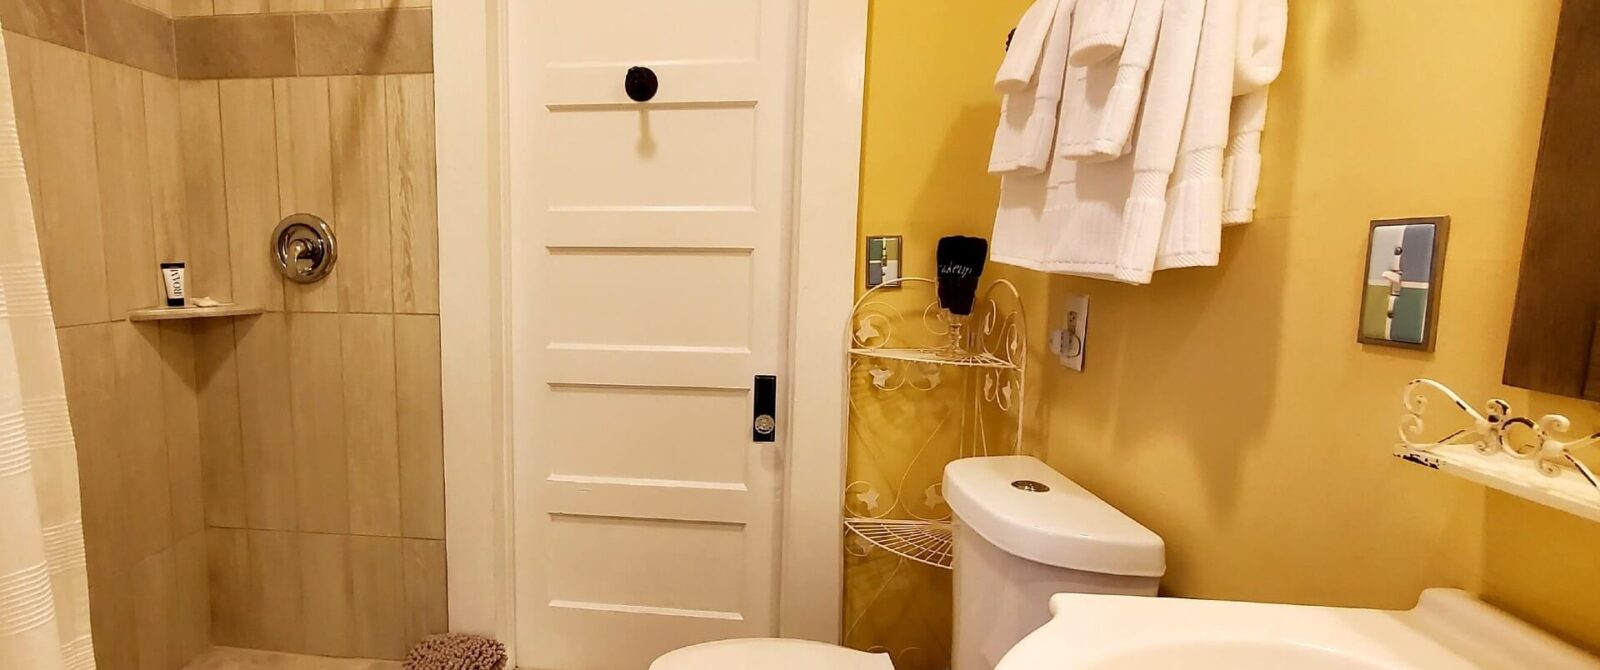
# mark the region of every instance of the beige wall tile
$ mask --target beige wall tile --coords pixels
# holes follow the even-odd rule
[[[362,657],[386,659],[401,659],[407,651],[404,572],[401,540],[397,538],[350,536],[350,548],[353,583],[354,609],[358,614],[355,623],[355,639],[357,654]]]
[[[287,326],[284,313],[267,313],[260,316],[236,319],[234,324],[239,385],[239,411],[248,527],[254,529],[293,530],[297,528],[297,508],[295,450],[291,417]]]
[[[54,0],[0,0],[0,22],[6,30],[82,51],[85,47],[83,8],[81,2]]]
[[[34,108],[32,124],[35,129],[35,159],[29,168],[38,174],[42,201],[36,215],[54,315],[58,327],[108,321],[110,316],[94,141],[92,109],[88,56],[63,47],[31,41],[31,52],[21,61],[30,69],[12,72],[15,78],[30,85]]]
[[[178,641],[176,645],[181,660],[177,668],[210,647],[211,634],[206,532],[202,531],[180,538],[176,543],[175,552],[178,578],[177,625]]]
[[[176,17],[201,16],[209,16],[215,14],[213,0],[172,0],[172,15]]]
[[[248,536],[252,598],[257,607],[255,622],[258,627],[254,638],[259,648],[286,651],[297,651],[304,648],[304,631],[301,617],[302,609],[299,534],[290,532],[250,530]]]
[[[326,0],[270,0],[270,11],[277,13],[284,13],[308,11],[321,11],[327,9]]]
[[[395,341],[403,536],[414,538],[443,538],[445,509],[442,440],[442,411],[439,321],[437,316],[396,315],[395,319]]]
[[[405,580],[406,639],[410,645],[428,636],[448,632],[448,618],[446,557],[445,542],[438,540],[405,539],[403,543]]]
[[[402,9],[388,12],[351,12],[295,15],[295,37],[299,50],[299,75],[338,75],[420,73],[433,71],[432,16],[430,9]]]
[[[124,321],[110,324],[116,375],[115,397],[116,447],[121,453],[121,476],[125,482],[121,504],[128,508],[128,529],[130,558],[138,560],[172,545],[173,540],[164,410],[162,404],[164,392],[159,327],[154,323],[140,324]]]
[[[234,296],[236,302],[260,305],[272,310],[281,310],[283,305],[282,279],[269,256],[271,234],[278,222],[279,196],[276,163],[275,117],[272,84],[270,80],[226,80],[219,83],[220,90],[223,148],[223,163]]]
[[[294,26],[291,15],[250,15],[182,18],[175,21],[179,78],[196,79],[291,76],[296,75]]]
[[[298,524],[301,530],[328,533],[346,533],[350,531],[350,512],[345,424],[340,316],[335,314],[291,313],[287,315],[289,345],[289,368],[292,392],[291,409],[294,432]]]
[[[269,11],[269,0],[213,0],[214,6],[214,13],[218,15],[245,14],[261,14]]]
[[[332,11],[359,10],[379,9],[383,7],[383,0],[325,0],[327,9]]]
[[[328,82],[325,78],[302,77],[274,80],[280,191],[280,216],[303,212],[314,214],[334,223],[336,235],[343,244],[343,227],[335,216],[333,182],[332,136]],[[342,259],[326,279],[312,284],[284,283],[286,309],[297,311],[338,311],[338,285],[344,263]]]
[[[176,76],[177,68],[172,20],[160,13],[125,0],[82,0],[88,53],[120,63],[167,76]]]
[[[173,15],[173,0],[139,0],[137,4],[139,4],[147,8],[163,14],[169,18]]]
[[[304,533],[301,537],[302,618],[305,630],[305,652],[329,656],[353,656],[358,654],[354,631],[358,620],[365,615],[354,608],[354,586],[350,550],[351,537],[347,535]]]
[[[206,533],[209,592],[209,605],[212,642],[218,645],[245,647],[253,646],[259,638],[254,632],[260,604],[251,580],[250,551],[248,531],[228,528],[209,528]]]
[[[191,258],[188,262],[195,297],[209,296],[224,301],[232,301],[234,297],[225,188],[223,173],[224,159],[219,86],[216,81],[184,81],[179,83],[180,118],[186,211],[188,217]]]
[[[137,665],[138,670],[170,670],[179,667],[178,630],[178,578],[175,550],[169,546],[158,552],[139,560],[133,571],[132,593],[136,613],[133,619]]]
[[[182,137],[180,121],[179,84],[175,79],[143,72],[145,139],[150,185],[151,218],[154,234],[156,261],[181,261],[191,265],[184,182]],[[191,266],[188,280],[192,290],[194,279]]]
[[[93,57],[89,60],[93,105],[93,128],[97,159],[99,192],[104,219],[103,232],[110,313],[119,319],[129,311],[158,305],[160,293],[151,202],[152,185],[149,164],[142,74],[136,69]]]
[[[204,491],[205,518],[208,526],[242,528],[246,526],[245,481],[239,413],[239,381],[235,359],[234,319],[194,321],[196,376],[199,391],[197,397]]]
[[[343,242],[340,251],[339,305],[342,312],[387,313],[393,311],[392,242],[388,213],[389,203],[385,132],[385,98],[382,77],[364,76],[360,77],[337,77],[329,80],[333,136],[333,173],[336,231]]]
[[[198,391],[192,322],[173,321],[160,324],[160,340],[162,363],[162,393],[170,495],[172,510],[172,531],[175,538],[200,532],[205,528],[203,471],[200,445]]]
[[[390,214],[393,242],[393,269],[395,312],[435,314],[439,311],[435,125],[433,74],[393,75],[386,78]]]
[[[400,491],[396,415],[395,347],[393,317],[385,315],[346,314],[340,320],[344,382],[345,436],[348,453],[351,532],[372,535],[398,536],[401,532]]]

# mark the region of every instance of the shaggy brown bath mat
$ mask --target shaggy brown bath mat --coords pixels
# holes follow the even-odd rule
[[[504,643],[482,636],[460,633],[448,633],[427,637],[411,649],[403,665],[405,670],[503,670],[507,660]]]

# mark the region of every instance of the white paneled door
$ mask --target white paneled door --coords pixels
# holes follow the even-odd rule
[[[547,670],[643,670],[655,656],[680,646],[716,639],[775,634],[781,423],[776,444],[751,439],[755,375],[783,375],[787,327],[796,0],[520,0],[510,3],[512,34],[509,57],[512,237],[511,274],[515,567],[519,666]]]

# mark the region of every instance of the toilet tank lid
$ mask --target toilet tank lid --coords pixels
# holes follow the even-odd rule
[[[1159,536],[1035,458],[1027,456],[1000,456],[959,459],[945,468],[944,493],[955,515],[973,530],[999,549],[1018,557],[1053,566],[1103,574],[1158,578],[1165,572],[1164,543]],[[1015,482],[1030,482],[1046,486],[1048,491],[1029,491],[1026,483],[1019,486]]]

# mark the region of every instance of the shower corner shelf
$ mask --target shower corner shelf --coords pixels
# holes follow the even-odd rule
[[[136,322],[214,318],[257,315],[265,312],[265,308],[258,306],[234,304],[222,304],[209,307],[156,307],[133,310],[128,313],[128,321]]]
[[[952,524],[948,521],[934,521],[864,518],[857,517],[844,519],[845,528],[880,549],[935,567],[950,569],[953,563],[952,538]]]

